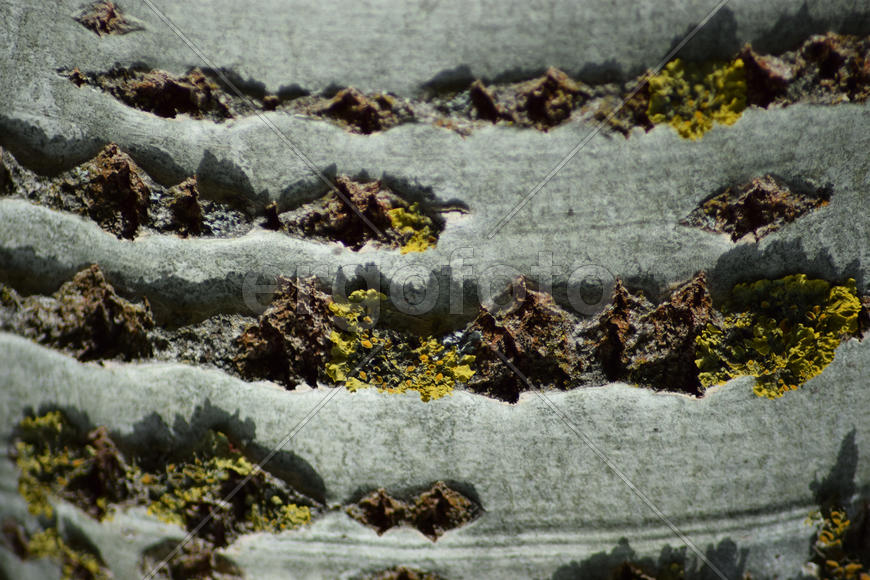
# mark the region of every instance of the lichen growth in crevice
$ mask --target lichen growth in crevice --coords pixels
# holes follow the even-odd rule
[[[406,207],[401,206],[395,207],[387,211],[390,221],[391,227],[400,239],[399,245],[400,253],[405,254],[415,252],[422,252],[435,246],[437,235],[436,229],[432,219],[421,212],[419,203],[413,203]]]
[[[372,316],[386,296],[374,290],[356,290],[345,299],[336,300],[321,290],[315,278],[301,279],[278,279],[277,293],[257,323],[248,327],[236,342],[238,353],[234,360],[237,369],[243,377],[250,379],[271,379],[292,389],[302,380],[313,386],[319,383],[343,384],[350,392],[371,386],[388,393],[417,392],[425,402],[450,394],[457,383],[467,382],[474,373],[472,366],[474,358],[436,336],[421,336],[396,330],[376,328]]]
[[[393,324],[398,320],[383,294],[373,289],[353,291],[347,298],[333,298],[314,279],[278,279],[273,299],[260,318],[221,315],[187,327],[154,329],[149,309],[119,298],[95,265],[65,284],[53,297],[23,297],[0,283],[0,327],[72,353],[81,360],[147,358],[157,351],[159,359],[211,365],[248,380],[270,379],[292,390],[300,383],[341,385],[352,391],[373,387],[385,393],[418,392],[423,401],[439,400],[459,387],[514,403],[525,390],[541,388],[571,389],[624,381],[638,386],[701,396],[707,388],[745,374],[756,377],[755,393],[774,398],[818,375],[830,363],[840,342],[870,330],[870,297],[858,295],[854,280],[838,285],[801,275],[737,285],[719,309],[714,308],[704,272],[669,291],[657,305],[616,279],[610,302],[598,315],[584,320],[561,308],[549,293],[533,290],[525,278],[511,285],[519,294],[503,306],[481,305],[478,316],[462,329],[442,334],[429,334],[404,327],[377,326],[380,312]]]
[[[428,489],[406,500],[394,497],[381,488],[371,492],[346,508],[346,512],[354,519],[374,529],[380,535],[396,526],[408,526],[416,528],[433,542],[446,532],[469,523],[481,515],[483,511],[479,504],[440,480]]]
[[[738,58],[728,63],[709,63],[703,64],[687,63],[677,59],[668,63],[660,72],[649,79],[649,103],[647,113],[652,124],[669,124],[684,138],[697,139],[713,128],[714,122],[726,125],[735,123],[746,107],[746,83],[743,61]]]
[[[110,514],[111,506],[126,503],[137,495],[132,481],[128,481],[130,474],[135,474],[135,467],[128,465],[104,429],[100,427],[84,434],[59,411],[53,411],[40,416],[26,417],[19,423],[12,450],[12,456],[21,472],[17,490],[27,502],[29,511],[34,515],[49,517],[54,515],[50,497],[58,496],[76,505],[91,517],[100,520]]]
[[[42,415],[25,417],[16,429],[11,456],[20,470],[19,491],[32,514],[48,518],[54,517],[53,501],[58,498],[68,501],[96,520],[106,519],[116,509],[143,505],[149,514],[187,530],[198,529],[198,536],[219,547],[226,546],[242,534],[254,532],[276,532],[297,528],[310,522],[318,509],[317,504],[272,475],[258,468],[220,431],[209,431],[197,444],[190,455],[164,464],[157,470],[144,469],[136,457],[127,460],[103,427],[84,432],[59,411],[51,411]],[[246,479],[245,483],[232,498],[224,499]],[[211,514],[205,526],[197,526]]]
[[[487,85],[477,79],[468,89],[438,103],[435,108],[448,116],[444,119],[438,119],[434,122],[468,135],[476,126],[461,123],[463,116],[477,121],[530,126],[544,131],[574,118],[599,122],[627,137],[636,127],[647,131],[657,124],[670,124],[684,138],[699,139],[717,123],[727,125],[733,124],[748,106],[767,107],[788,105],[801,102],[828,104],[865,101],[870,95],[870,70],[866,65],[870,51],[870,38],[830,33],[811,37],[796,49],[779,55],[761,55],[747,45],[728,62],[687,62],[676,58],[655,74],[649,73],[621,84],[615,83],[587,86],[552,68],[540,80],[504,85]],[[552,102],[544,101],[554,112],[534,120],[526,117],[516,103],[523,103],[525,87],[563,87],[549,94],[560,96]],[[548,94],[546,90],[537,89],[528,94]]]
[[[615,282],[610,304],[597,316],[582,321],[555,305],[549,295],[525,289],[525,298],[514,300],[497,315],[482,307],[480,316],[466,328],[464,344],[475,345],[475,373],[469,388],[514,403],[522,391],[538,388],[574,388],[623,381],[639,386],[700,396],[711,386],[741,375],[756,376],[755,393],[775,398],[817,375],[833,360],[835,349],[844,339],[858,335],[862,303],[853,281],[838,285],[801,275],[737,285],[720,311],[714,308],[705,273],[699,272],[691,280],[672,289],[656,306],[641,293],[628,290],[620,279]]]
[[[8,538],[14,533],[18,556],[23,559],[51,558],[61,565],[62,577],[66,579],[98,579],[111,577],[101,557],[90,547],[71,543],[59,532],[57,515],[52,504],[52,498],[57,496],[75,504],[91,516],[101,520],[109,514],[110,502],[125,502],[131,498],[131,488],[124,484],[123,477],[128,469],[103,428],[84,433],[72,425],[62,413],[54,411],[41,416],[27,416],[19,423],[10,451],[10,457],[19,467],[18,491],[26,502],[30,513],[38,517],[40,528],[31,534],[13,522],[4,523],[4,535]]]
[[[812,546],[812,556],[809,563],[815,568],[817,578],[824,580],[870,580],[870,569],[859,553],[863,549],[862,543],[866,544],[867,534],[866,530],[868,513],[865,505],[864,511],[858,514],[862,521],[855,524],[850,520],[846,509],[838,506],[834,507],[829,506],[817,511],[812,512],[806,522],[815,526],[816,531]]]
[[[369,135],[407,123],[425,123],[455,131],[464,136],[493,123],[547,131],[572,119],[601,123],[627,137],[634,129],[649,130],[656,124],[670,124],[685,138],[699,139],[716,124],[733,124],[747,106],[785,106],[800,102],[827,104],[865,101],[870,95],[870,70],[867,65],[870,38],[831,33],[811,37],[794,50],[777,55],[758,54],[748,45],[726,62],[687,62],[676,58],[661,70],[624,81],[588,85],[553,66],[535,78],[514,82],[488,83],[478,78],[461,90],[437,91],[420,98],[407,98],[385,93],[364,93],[352,87],[312,94],[300,89],[275,95],[262,90],[248,90],[249,83],[236,79],[240,96],[223,79],[238,76],[231,72],[193,69],[180,76],[151,68],[116,68],[103,72],[83,72],[76,69],[58,71],[79,86],[88,85],[101,89],[131,107],[172,118],[182,114],[218,122],[270,110],[330,120],[350,132]]]
[[[697,339],[697,362],[700,382],[704,388],[725,382],[737,376],[750,375],[756,378],[754,391],[758,396],[777,398],[819,374],[833,360],[835,350],[843,340],[856,335],[858,330],[858,317],[861,305],[853,279],[839,285],[798,274],[774,280],[764,280],[736,285],[722,308],[722,317],[708,324]]]
[[[380,181],[357,181],[345,176],[335,178],[336,191],[330,191],[321,199],[277,216],[278,228],[312,238],[339,242],[356,252],[369,243],[399,249],[401,253],[420,252],[435,247],[439,235],[443,227],[442,221],[435,212],[426,210],[419,202],[411,203],[406,202]]]
[[[446,345],[435,337],[416,337],[394,331],[374,328],[368,312],[373,302],[381,301],[386,297],[374,290],[359,290],[349,294],[347,302],[330,304],[330,309],[341,322],[340,327],[332,331],[329,338],[333,345],[325,368],[327,376],[334,382],[343,382],[350,391],[376,386],[381,392],[398,393],[417,391],[424,402],[437,399],[451,393],[457,383],[466,383],[473,375],[474,356],[462,353],[457,345]]]
[[[277,202],[268,203],[262,210],[238,209],[244,205],[202,198],[199,179],[195,175],[169,187],[159,184],[137,165],[133,159],[116,144],[110,142],[92,159],[56,176],[42,176],[21,166],[8,151],[0,148],[0,194],[26,199],[36,204],[86,217],[120,239],[134,240],[146,232],[178,235],[182,237],[238,237],[257,227],[323,241],[337,241],[357,252],[366,244],[397,249],[402,253],[422,252],[435,247],[445,224],[442,213],[448,211],[465,211],[460,207],[446,207],[429,200],[407,201],[379,180],[355,180],[343,175],[335,178],[335,188],[319,199],[289,211],[279,212]]]
[[[736,287],[721,312],[714,307],[705,274],[701,271],[690,280],[673,288],[656,304],[639,292],[631,292],[619,279],[614,284],[610,304],[593,318],[581,319],[558,306],[550,294],[535,290],[522,277],[511,285],[517,295],[502,306],[481,306],[478,316],[464,328],[444,335],[423,335],[376,325],[379,314],[390,312],[385,296],[375,289],[353,291],[347,298],[336,299],[317,289],[314,281],[281,281],[277,296],[258,324],[247,329],[240,344],[244,346],[237,362],[247,378],[271,378],[293,389],[299,369],[306,369],[306,381],[341,384],[351,391],[372,387],[388,393],[418,392],[424,402],[438,399],[461,387],[515,404],[523,391],[540,388],[572,389],[621,381],[647,388],[701,396],[708,387],[747,373],[757,376],[756,392],[775,397],[772,382],[793,388],[819,373],[833,358],[834,350],[844,337],[858,335],[862,304],[852,281],[841,287],[802,275]],[[301,294],[303,309],[294,314],[295,304]],[[828,295],[812,297],[820,289]]]
[[[214,514],[205,527],[200,528],[198,535],[219,547],[226,546],[241,534],[255,532],[269,532],[274,533],[297,528],[310,522],[312,517],[312,506],[304,505],[307,500],[272,476],[256,468],[222,433],[210,431],[193,452],[193,456],[186,461],[166,464],[164,472],[143,475],[150,500],[147,507],[148,513],[166,522],[192,530],[210,514]],[[252,476],[238,494],[225,503],[224,498],[248,476]]]
[[[812,188],[791,186],[780,179],[771,175],[766,175],[745,183],[731,187],[705,201],[680,223],[701,228],[708,231],[729,234],[733,242],[737,242],[751,234],[756,241],[817,208],[827,205],[832,193],[826,188]]]
[[[60,575],[63,580],[110,580],[113,576],[99,553],[91,546],[81,545],[81,542],[69,541],[53,523],[30,534],[19,523],[12,520],[6,520],[3,525],[5,534],[15,533],[18,546],[15,552],[18,558],[25,561],[46,558],[53,560],[60,566]]]

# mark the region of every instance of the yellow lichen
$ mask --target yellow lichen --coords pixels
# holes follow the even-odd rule
[[[851,528],[851,523],[844,509],[825,509],[827,516],[817,512],[811,515],[812,521],[817,523],[817,535],[813,546],[814,550],[814,560],[820,568],[821,578],[833,580],[867,580],[870,576],[865,566],[854,554],[850,554],[846,547]]]
[[[344,382],[346,388],[352,392],[373,386],[386,393],[402,393],[408,391],[417,391],[423,401],[430,401],[450,394],[457,382],[467,382],[474,374],[471,364],[475,361],[473,356],[460,354],[455,346],[446,347],[433,337],[415,338],[402,336],[394,332],[369,328],[359,324],[372,300],[386,299],[381,293],[360,290],[349,295],[347,303],[330,306],[334,314],[342,319],[347,330],[333,331],[329,338],[333,344],[330,358],[325,367],[325,374],[334,382]],[[355,368],[368,354],[374,354],[366,364]],[[382,347],[374,351],[375,344]]]
[[[374,289],[368,289],[366,290],[357,290],[353,292],[348,296],[346,301],[335,301],[330,302],[329,307],[330,311],[337,317],[343,319],[345,326],[349,326],[348,330],[353,333],[359,332],[366,326],[370,325],[372,321],[368,313],[377,308],[379,302],[386,299],[386,296]]]
[[[19,427],[22,432],[34,435],[48,442],[62,443],[64,432],[67,425],[66,419],[60,411],[52,411],[40,416],[26,417],[19,423]]]
[[[19,441],[15,445],[15,449],[18,456],[17,463],[22,472],[18,481],[18,491],[26,502],[30,513],[37,516],[42,515],[50,518],[53,513],[53,508],[49,500],[51,489],[49,484],[42,482],[32,474],[42,472],[42,464],[52,461],[52,457],[36,457],[32,446]]]
[[[168,523],[188,527],[198,524],[200,508],[219,509],[227,491],[248,476],[253,476],[233,501],[244,507],[244,514],[236,513],[237,517],[247,519],[239,524],[248,531],[263,531],[276,532],[298,527],[309,522],[311,518],[310,508],[285,501],[281,496],[280,490],[270,483],[262,471],[254,472],[254,465],[237,450],[233,448],[226,436],[219,432],[210,432],[190,462],[168,465],[160,486],[164,491],[148,508],[148,513]]]
[[[414,203],[407,208],[399,207],[387,211],[392,227],[402,235],[402,244],[399,251],[403,254],[414,252],[422,252],[435,246],[436,238],[433,232],[434,227],[431,219],[420,212],[418,204]]]
[[[297,528],[311,522],[311,511],[309,507],[292,503],[284,504],[282,499],[278,496],[272,496],[272,509],[270,513],[263,513],[259,505],[253,504],[249,518],[253,531],[277,532]]]
[[[731,125],[739,118],[746,107],[746,82],[743,61],[738,58],[728,63],[709,63],[705,64],[685,63],[679,59],[669,62],[658,74],[651,77],[648,83],[649,99],[647,114],[653,124],[670,124],[683,138],[698,139],[713,127],[714,122]]]
[[[34,515],[52,516],[53,509],[49,499],[53,489],[62,487],[67,483],[72,472],[80,466],[87,452],[77,441],[79,434],[60,411],[51,411],[41,416],[25,417],[18,425],[18,438],[14,443],[15,459],[20,471],[18,483],[18,491],[28,504],[28,510]]]
[[[298,494],[255,466],[220,432],[209,431],[186,461],[165,464],[162,472],[144,473],[139,466],[126,464],[102,427],[84,437],[60,412],[51,412],[39,417],[28,417],[20,422],[14,444],[16,462],[20,469],[19,490],[27,502],[31,513],[52,518],[51,497],[59,496],[75,504],[97,519],[105,517],[113,507],[110,502],[128,502],[146,506],[148,512],[163,521],[189,529],[199,523],[207,513],[228,508],[227,515],[214,529],[202,529],[201,535],[211,534],[211,541],[224,544],[240,533],[251,531],[276,532],[297,527],[310,521],[312,513],[309,507],[293,502]],[[94,473],[99,477],[112,478],[111,496],[96,496],[86,483]],[[247,478],[247,482],[227,507],[223,502],[227,492]],[[94,472],[94,468],[102,468],[103,472]]]
[[[456,382],[468,382],[474,372],[470,366],[475,357],[469,355],[459,356],[456,347],[446,348],[436,339],[431,338],[422,340],[420,346],[410,351],[410,359],[413,364],[403,364],[409,357],[395,350],[389,360],[401,373],[399,380],[379,388],[391,393],[400,393],[410,390],[419,391],[422,401],[428,401],[440,398],[451,393]]]
[[[28,557],[37,558],[50,558],[61,564],[62,579],[107,579],[111,576],[97,555],[81,550],[73,550],[60,536],[56,528],[51,527],[45,530],[33,534],[27,544],[27,551]]]
[[[837,547],[842,547],[844,537],[851,523],[846,516],[845,512],[841,510],[832,510],[827,518],[823,519],[816,543],[819,548],[826,550]]]
[[[111,577],[97,554],[71,547],[59,535],[51,499],[55,492],[66,487],[96,453],[81,432],[60,411],[52,411],[39,416],[27,416],[19,422],[13,446],[14,458],[19,469],[18,490],[27,503],[30,514],[43,517],[42,522],[48,522],[48,526],[32,535],[26,544],[27,556],[33,558],[51,558],[60,564],[63,578],[92,579]],[[96,504],[104,516],[108,507],[104,499],[98,498]]]
[[[750,375],[756,378],[754,392],[759,396],[777,398],[817,375],[833,360],[835,351],[843,339],[856,334],[861,305],[853,279],[838,287],[823,280],[811,279],[804,275],[793,275],[776,280],[762,280],[749,284],[738,284],[732,291],[730,300],[723,309],[725,316],[720,323],[708,325],[697,339],[697,364],[701,385],[706,388],[742,375]]]

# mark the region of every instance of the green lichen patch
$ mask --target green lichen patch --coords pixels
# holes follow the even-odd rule
[[[221,433],[210,431],[187,461],[167,464],[163,472],[143,475],[146,481],[139,480],[147,488],[149,497],[148,512],[162,520],[192,530],[209,515],[213,514],[207,524],[200,528],[198,535],[219,547],[227,545],[241,534],[252,532],[278,532],[296,528],[310,522],[312,515],[311,506],[302,504],[308,500],[272,476],[257,468]],[[250,478],[233,497],[225,502],[224,498],[248,477]]]
[[[198,536],[218,546],[225,546],[241,534],[252,532],[277,532],[296,528],[309,522],[316,504],[270,474],[258,468],[221,432],[211,431],[197,444],[190,456],[164,465],[156,471],[143,470],[136,459],[126,460],[102,426],[84,434],[59,411],[52,411],[43,415],[24,418],[18,426],[13,444],[12,456],[20,470],[19,491],[33,514],[48,517],[53,515],[52,498],[60,498],[68,501],[96,519],[103,519],[116,507],[138,505],[146,506],[148,512],[164,521],[191,530],[212,514],[207,524],[199,529]],[[245,480],[232,498],[224,499]]]
[[[756,241],[817,208],[826,205],[830,198],[830,191],[824,188],[802,189],[791,187],[780,179],[769,174],[740,185],[729,188],[704,202],[685,219],[681,223],[714,232],[730,234],[731,240],[735,242],[751,234]]]
[[[71,281],[67,282],[51,297],[32,296],[23,298],[10,288],[0,285],[0,329],[15,332],[44,344],[69,351],[80,360],[115,358],[132,359],[151,355],[151,348],[147,331],[153,327],[153,321],[148,304],[134,304],[119,296],[98,266],[93,265],[76,274]]]
[[[25,417],[18,426],[12,448],[12,457],[20,470],[18,489],[27,502],[31,513],[48,517],[54,515],[50,497],[58,496],[76,505],[95,519],[103,519],[110,512],[111,506],[134,500],[137,494],[134,483],[135,469],[127,463],[103,427],[85,433],[74,425],[60,411],[52,411],[41,416]]]
[[[773,280],[765,280],[734,286],[729,299],[722,309],[723,316],[706,327],[697,339],[697,363],[701,385],[706,388],[742,375],[750,375],[756,378],[754,392],[759,396],[777,398],[817,375],[833,360],[835,350],[843,340],[857,334],[861,304],[853,279],[840,286],[799,274]]]
[[[95,429],[89,432],[83,431],[74,425],[59,411],[52,411],[40,416],[25,417],[16,428],[9,455],[19,468],[18,490],[27,503],[30,513],[40,518],[40,529],[29,535],[18,522],[5,521],[3,525],[4,538],[21,559],[49,558],[59,562],[63,579],[102,579],[112,577],[99,554],[91,547],[70,541],[59,533],[51,498],[60,497],[76,505],[97,520],[109,515],[112,505],[128,502],[133,498],[134,492],[126,479],[128,466],[103,429]]]
[[[387,211],[392,228],[401,239],[399,248],[401,253],[422,252],[434,246],[436,240],[433,220],[422,213],[418,202],[405,207],[399,206]]]
[[[346,508],[348,515],[360,522],[376,530],[379,535],[394,527],[404,525],[414,527],[434,542],[447,531],[466,524],[477,518],[482,512],[481,506],[474,501],[443,482],[439,481],[435,483],[427,490],[407,500],[393,497],[382,488],[375,490]]]
[[[150,547],[144,551],[140,565],[141,573],[151,578],[173,580],[191,580],[207,578],[211,580],[236,580],[244,577],[242,571],[232,560],[215,550],[213,546],[207,542],[194,538],[183,545],[179,552],[174,553],[181,540],[167,540]]]
[[[684,138],[699,139],[717,123],[728,125],[735,123],[747,105],[747,88],[743,62],[739,57],[730,62],[690,63],[677,59],[667,64],[660,72],[649,79],[649,102],[647,114],[652,124],[669,124]]]
[[[448,395],[457,383],[467,382],[473,374],[472,364],[475,357],[461,353],[456,345],[446,344],[434,336],[419,336],[395,330],[374,328],[371,315],[385,297],[376,291],[355,291],[345,300],[337,302],[318,288],[312,277],[306,280],[279,279],[277,292],[272,302],[256,324],[248,327],[236,342],[239,352],[234,361],[237,370],[246,378],[270,379],[293,389],[300,379],[313,386],[319,382],[342,383],[351,391],[372,386],[390,394],[416,390],[425,402]]]
[[[870,580],[870,566],[860,555],[862,544],[866,544],[866,528],[861,525],[855,525],[849,518],[846,510],[841,507],[832,507],[811,513],[807,521],[816,527],[816,532],[812,547],[812,556],[810,560],[818,572],[817,577],[826,580]],[[866,521],[866,511],[859,516]]]
[[[350,391],[368,387],[375,387],[384,392],[397,393],[417,391],[423,401],[430,401],[450,394],[456,384],[466,382],[474,375],[472,355],[462,353],[457,345],[446,345],[434,337],[418,337],[394,331],[373,328],[371,318],[368,314],[373,304],[386,297],[373,290],[365,291],[360,290],[350,294],[346,303],[333,303],[329,306],[342,325],[329,335],[333,345],[324,372],[334,382],[343,382]]]
[[[344,176],[335,179],[336,192],[331,190],[324,198],[292,211],[279,215],[279,227],[289,232],[315,238],[339,242],[356,252],[369,242],[399,249],[403,253],[424,251],[435,246],[443,225],[436,216],[425,211],[419,203],[407,203],[394,193],[380,181],[359,182]]]

